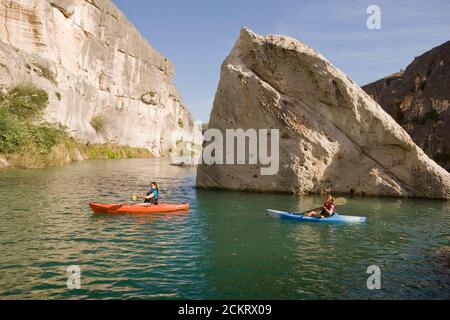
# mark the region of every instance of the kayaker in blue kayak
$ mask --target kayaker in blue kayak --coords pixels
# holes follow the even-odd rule
[[[151,185],[151,189],[148,191],[144,197],[144,203],[151,205],[152,204],[156,205],[158,204],[159,192],[158,187],[156,182],[152,182]]]
[[[320,212],[313,211],[307,212],[304,216],[308,217],[325,218],[329,218],[333,216],[334,215],[336,206],[334,202],[334,198],[330,195],[325,196],[325,201],[322,208]]]

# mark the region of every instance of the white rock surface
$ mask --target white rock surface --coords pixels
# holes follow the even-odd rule
[[[223,132],[228,128],[255,128],[280,129],[280,170],[276,176],[260,176],[259,165],[198,165],[197,185],[201,187],[241,190],[294,192],[299,193],[317,193],[322,191],[368,195],[399,196],[404,197],[408,196],[450,199],[450,174],[440,167],[415,145],[407,133],[372,99],[348,77],[312,48],[292,38],[272,35],[264,37],[242,28],[240,37],[221,68],[221,76],[208,128],[218,128]]]
[[[11,0],[0,2],[0,87],[9,88],[24,82],[32,82],[48,92],[50,101],[45,117],[49,121],[66,125],[75,137],[83,141],[97,143],[110,142],[137,147],[147,147],[157,155],[167,154],[174,147],[177,140],[192,138],[194,128],[191,114],[187,111],[173,82],[174,67],[171,62],[151,47],[121,12],[108,0]],[[97,132],[89,123],[96,116],[105,118],[105,126]]]
[[[0,169],[2,169],[6,168],[10,166],[9,162],[4,158],[2,157],[0,157]]]
[[[85,158],[82,154],[78,149],[76,149],[74,150],[75,154],[75,157],[76,161],[81,162],[79,161],[84,161],[85,159]]]

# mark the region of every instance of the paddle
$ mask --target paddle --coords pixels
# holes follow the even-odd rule
[[[132,194],[131,198],[133,201],[137,201],[140,198],[145,198],[145,195]],[[141,205],[146,206],[150,206],[154,204],[152,203],[147,203],[141,204],[137,203],[136,205],[135,203],[130,205],[134,206],[138,206]]]
[[[131,197],[131,198],[133,201],[137,201],[138,199],[142,197],[142,196],[137,194],[133,194]]]
[[[346,204],[347,203],[347,199],[340,197],[342,198],[336,198],[334,202],[335,206],[341,206]],[[292,214],[297,215],[303,215],[308,212],[315,211],[323,208],[323,204],[322,206],[305,211],[300,213],[296,213],[292,212]]]
[[[315,211],[323,208],[323,206],[319,206],[321,207],[314,208],[300,213],[291,212],[291,214],[296,215],[303,215],[307,213],[308,212]]]
[[[335,199],[334,204],[337,206],[341,206],[346,204],[347,203],[347,199],[342,197],[340,198]]]
[[[131,197],[131,198],[133,201],[137,201],[140,198],[144,198],[147,196],[143,195],[133,194]],[[145,206],[149,206],[154,205],[154,203],[144,203]],[[132,204],[135,205],[140,205],[138,204]]]

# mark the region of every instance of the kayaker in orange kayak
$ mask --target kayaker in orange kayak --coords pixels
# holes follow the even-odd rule
[[[143,198],[144,198],[144,203],[157,205],[158,204],[159,192],[158,187],[156,182],[152,182],[151,184],[151,188],[150,189]]]
[[[150,190],[144,195],[138,195],[134,194],[132,197],[132,200],[135,201],[139,198],[144,198],[144,203],[148,205],[148,206],[154,204],[154,205],[158,205],[159,192],[158,187],[156,182],[152,182],[151,185]]]
[[[324,218],[328,218],[332,216],[335,212],[335,210],[336,206],[334,202],[334,198],[330,195],[325,196],[325,201],[322,208],[320,212],[312,211],[305,213],[304,216],[309,217]]]

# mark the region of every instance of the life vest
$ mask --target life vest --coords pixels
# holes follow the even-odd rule
[[[159,192],[158,188],[152,188],[147,194],[148,197],[151,194],[153,194],[154,203],[155,201],[156,203],[159,197]]]

